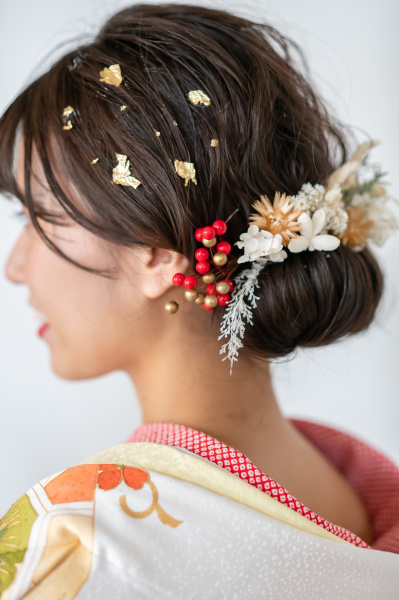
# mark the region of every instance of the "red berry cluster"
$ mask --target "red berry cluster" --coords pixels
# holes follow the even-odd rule
[[[213,310],[218,305],[225,306],[231,299],[230,293],[233,288],[233,282],[227,278],[227,269],[222,269],[228,262],[231,251],[231,245],[226,241],[217,241],[217,235],[219,239],[228,230],[225,222],[217,219],[212,225],[197,229],[195,233],[196,240],[205,246],[196,250],[195,257],[198,261],[195,268],[199,275],[186,275],[177,272],[173,277],[173,284],[177,286],[183,285],[186,289],[185,294],[186,299],[201,304],[207,310]],[[179,305],[175,302],[168,302],[165,306],[166,310],[172,313],[177,311]],[[206,292],[199,292],[197,288],[199,276],[202,276],[202,283],[207,285]],[[213,250],[216,245],[216,252]]]

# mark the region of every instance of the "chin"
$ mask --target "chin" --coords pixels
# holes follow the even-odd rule
[[[84,363],[82,359],[81,364],[76,360],[72,363],[65,360],[58,360],[52,357],[51,368],[54,374],[62,379],[73,381],[87,380],[99,377],[109,372],[98,368],[90,368],[90,366]]]

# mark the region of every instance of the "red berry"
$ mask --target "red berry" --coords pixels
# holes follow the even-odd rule
[[[185,275],[181,273],[176,273],[173,277],[172,282],[173,280],[173,284],[177,286],[181,286],[183,284],[185,277]]]
[[[202,234],[203,230],[204,229],[200,228],[195,231],[195,239],[199,242],[203,241],[202,240]]]
[[[227,224],[222,220],[216,220],[213,224],[212,226],[215,230],[218,235],[223,235],[227,230]]]
[[[218,303],[223,306],[225,306],[231,299],[230,295],[228,294],[222,294],[218,296]]]
[[[195,258],[199,261],[204,261],[208,260],[209,256],[209,251],[205,248],[199,248],[195,253]]]
[[[216,232],[214,228],[209,226],[207,226],[202,229],[202,237],[206,239],[207,240],[211,240],[216,234]]]
[[[210,263],[207,261],[198,261],[196,265],[196,269],[199,273],[204,274],[208,273],[210,269]]]
[[[213,310],[214,310],[215,307],[208,307],[207,305],[203,304],[201,305],[203,306],[205,310],[210,310],[208,311]]]
[[[227,279],[226,282],[229,284],[230,288],[229,292],[231,292],[233,288],[233,283],[232,281]]]
[[[195,276],[188,276],[186,277],[185,278],[183,284],[186,289],[194,289],[196,286],[197,288],[197,280]]]
[[[206,294],[208,295],[212,295],[219,296],[218,292],[216,291],[215,286],[213,283],[209,283],[206,289]]]
[[[216,247],[217,252],[228,254],[231,252],[231,244],[226,241],[222,241],[218,243]]]

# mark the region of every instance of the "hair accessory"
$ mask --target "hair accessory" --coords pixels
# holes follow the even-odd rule
[[[197,181],[195,178],[196,173],[195,168],[193,163],[176,160],[174,162],[175,169],[178,175],[184,179],[185,179],[185,185],[186,187],[191,179],[195,185]]]
[[[75,112],[74,108],[71,106],[67,106],[63,111],[63,117],[64,121],[67,120],[67,122],[63,127],[64,130],[70,130],[73,126],[71,120],[67,118],[71,115],[71,114]]]
[[[199,103],[206,105],[204,106],[209,106],[211,102],[210,98],[201,90],[193,90],[188,93],[188,96],[191,102],[195,105]]]
[[[132,176],[129,169],[130,163],[126,155],[119,154],[115,153],[119,164],[113,169],[113,181],[117,184],[127,186],[131,186],[135,189],[142,183]]]
[[[105,68],[100,72],[100,82],[104,82],[117,87],[122,83],[122,76],[120,66],[119,64],[115,64]]]
[[[253,325],[252,310],[256,308],[259,298],[253,291],[259,287],[259,274],[266,265],[285,261],[289,254],[284,248],[293,253],[316,250],[329,252],[339,247],[341,243],[356,252],[362,251],[370,241],[381,247],[399,227],[398,220],[386,205],[390,199],[399,205],[398,200],[389,196],[385,187],[380,180],[385,175],[376,164],[367,164],[368,151],[381,142],[370,140],[359,145],[348,161],[331,174],[325,185],[304,183],[296,196],[289,196],[276,191],[273,203],[264,195],[251,206],[258,212],[250,214],[248,230],[240,235],[234,245],[245,251],[238,259],[230,254],[231,247],[228,242],[220,242],[217,246],[217,251],[226,255],[224,262],[218,263],[217,253],[212,256],[215,266],[228,263],[228,257],[237,263],[228,274],[229,278],[238,264],[250,261],[252,265],[235,276],[233,283],[221,269],[223,280],[214,287],[210,278],[206,298],[194,301],[211,310],[219,304],[228,307],[222,319],[219,339],[230,338],[220,349],[220,354],[228,353],[222,360],[230,359],[230,376],[234,362],[238,360],[238,350],[243,347],[243,338],[245,330],[245,321]],[[213,226],[196,230],[194,237],[206,247],[212,248],[216,244],[215,225],[224,221],[216,221]],[[197,285],[197,276],[186,276],[180,273],[173,276],[174,285],[183,285],[192,292]],[[207,250],[203,248],[196,251],[197,271],[210,272]],[[229,282],[231,296],[217,287]],[[228,297],[223,301],[211,299],[217,292]],[[208,283],[207,277],[215,277],[213,272],[203,276],[204,283]]]
[[[230,293],[233,288],[233,283],[229,278],[232,272],[227,265],[231,256],[231,246],[228,242],[221,239],[223,234],[227,231],[226,221],[218,220],[211,226],[206,226],[195,231],[195,237],[197,241],[202,243],[204,247],[197,249],[195,253],[197,275],[191,275],[187,276],[181,273],[176,273],[172,279],[174,285],[185,287],[185,299],[200,304],[207,310],[213,310],[218,304],[225,306],[230,300]],[[167,311],[173,313],[177,311],[179,305],[175,302],[169,302],[164,306]],[[200,293],[197,288],[200,275],[202,275],[202,284],[206,285],[206,289]],[[213,261],[213,269],[210,261]],[[220,241],[216,242],[218,236]],[[213,250],[216,245],[216,252]]]
[[[98,162],[99,158],[96,158],[92,160],[91,163],[92,164],[96,164]]]
[[[258,297],[254,293],[255,288],[259,287],[258,278],[259,273],[266,263],[267,259],[261,258],[253,263],[252,268],[245,269],[235,277],[235,282],[234,301],[229,302],[227,309],[223,317],[220,330],[221,334],[217,339],[230,338],[221,348],[219,353],[222,354],[227,351],[227,355],[222,360],[230,359],[230,376],[232,373],[233,362],[238,360],[238,351],[243,345],[242,341],[245,330],[244,318],[252,325],[253,325],[251,308],[256,308]],[[246,304],[244,300],[247,295],[250,305]]]
[[[218,146],[219,144],[219,140],[217,139],[211,139],[211,146],[214,147]]]
[[[121,105],[120,107],[120,111],[123,112],[127,109],[127,106],[125,105]]]

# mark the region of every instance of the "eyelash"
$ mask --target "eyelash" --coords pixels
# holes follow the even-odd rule
[[[13,216],[18,219],[21,220],[26,224],[28,224],[30,221],[29,217],[26,214],[22,209],[21,211],[19,211],[15,212]]]

